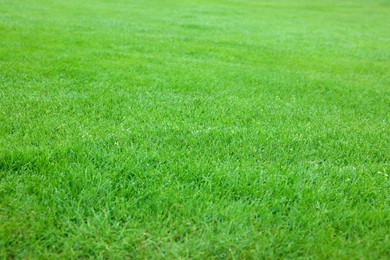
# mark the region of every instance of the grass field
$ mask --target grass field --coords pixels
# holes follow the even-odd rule
[[[386,0],[267,1],[243,0],[0,0],[0,258],[165,258],[325,258],[358,258],[385,259],[390,257],[390,13],[390,2]]]

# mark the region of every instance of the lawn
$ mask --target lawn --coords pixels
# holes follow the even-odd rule
[[[128,259],[182,258],[203,259],[316,258],[355,258],[388,259],[390,254],[390,2],[386,0],[296,0],[68,0],[0,0],[0,258],[9,259],[93,258]]]

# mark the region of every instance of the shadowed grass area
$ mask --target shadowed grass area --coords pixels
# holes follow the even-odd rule
[[[0,256],[6,258],[227,258],[389,258],[390,191],[389,170],[390,136],[390,6],[389,1],[371,0],[348,1],[224,0],[160,0],[83,0],[79,1],[31,0],[0,0]]]

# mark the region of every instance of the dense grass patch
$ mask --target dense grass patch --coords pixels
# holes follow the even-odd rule
[[[390,4],[384,0],[328,1],[176,0],[84,0],[80,1],[28,0],[0,0],[0,256],[7,258],[103,257],[114,258],[188,258],[330,257],[375,258],[390,258],[390,199],[389,195],[390,111]]]

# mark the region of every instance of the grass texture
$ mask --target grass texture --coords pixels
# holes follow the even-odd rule
[[[321,258],[360,258],[385,259],[390,257],[390,167],[390,2],[386,0],[266,1],[244,0],[0,0],[0,258],[103,258],[120,259],[191,258],[196,259]]]

